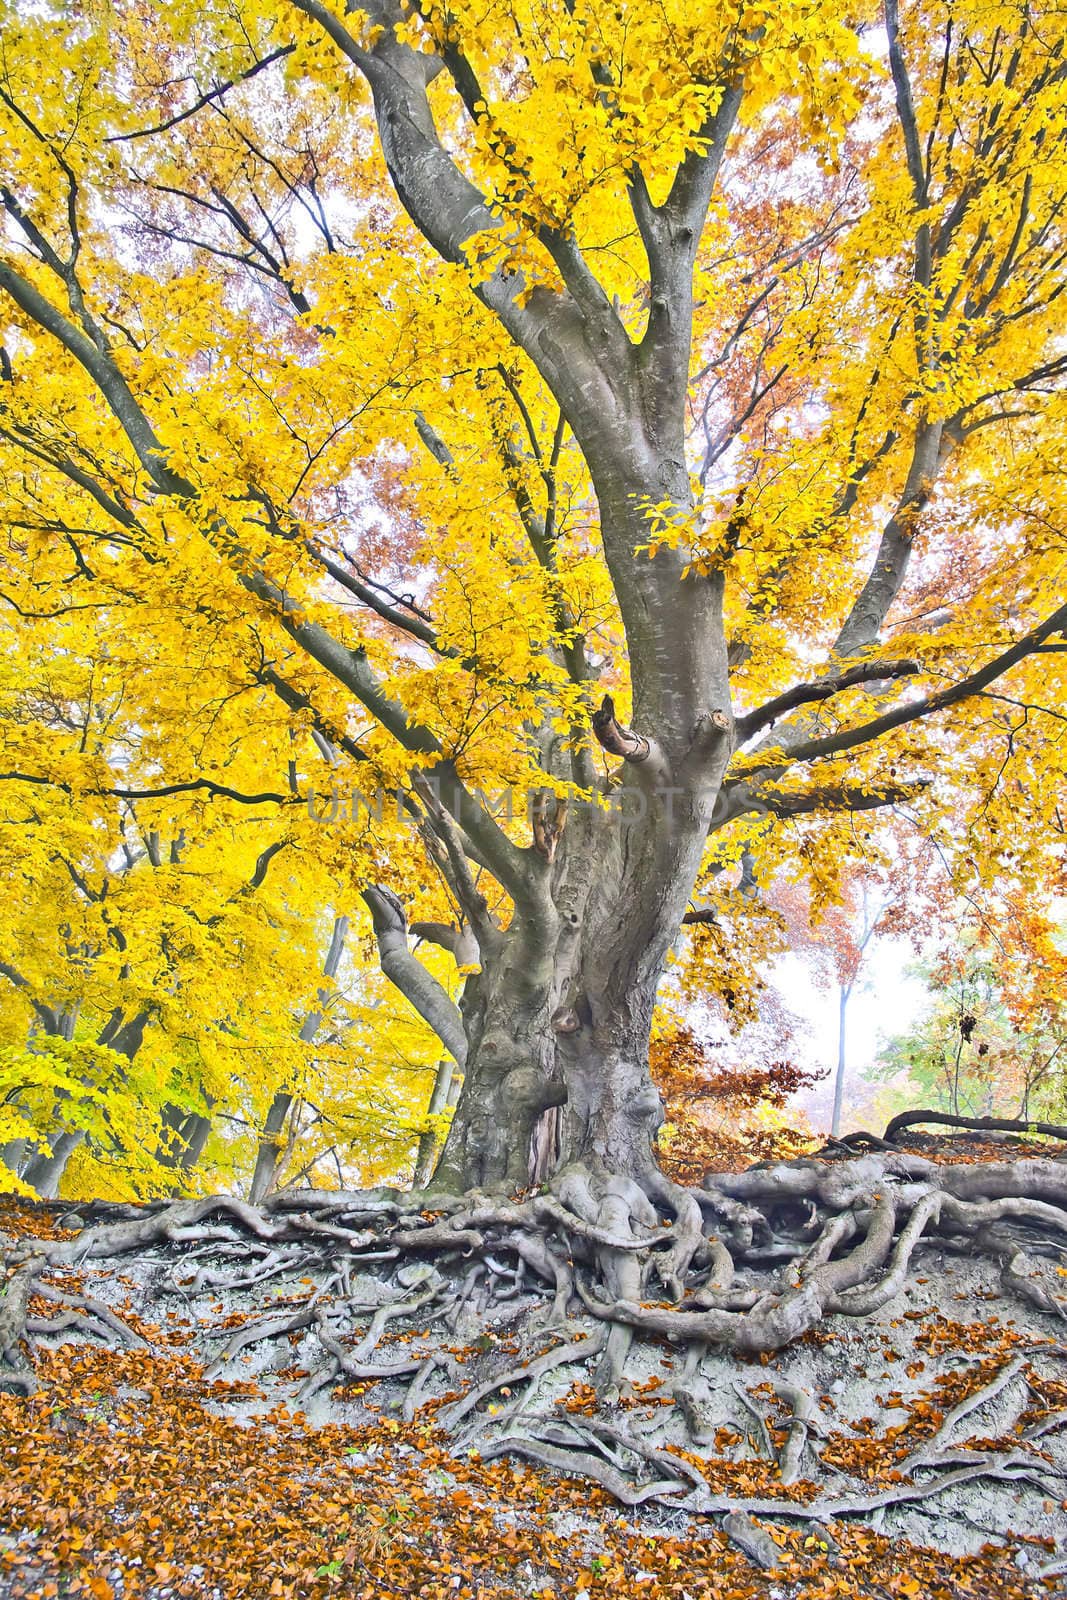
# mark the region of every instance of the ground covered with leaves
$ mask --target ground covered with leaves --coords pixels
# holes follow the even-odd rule
[[[796,1600],[801,1598],[1067,1595],[1067,1355],[1060,1302],[1008,1297],[992,1258],[932,1237],[917,1245],[908,1282],[866,1318],[833,1314],[779,1351],[703,1347],[697,1364],[685,1339],[643,1328],[625,1352],[625,1379],[606,1393],[602,1379],[610,1327],[575,1295],[558,1317],[544,1285],[468,1237],[458,1262],[431,1252],[397,1269],[397,1218],[391,1259],[361,1234],[359,1260],[345,1261],[353,1237],[311,1209],[342,1280],[299,1265],[258,1213],[179,1214],[172,1233],[119,1256],[76,1259],[78,1242],[93,1235],[93,1216],[11,1201],[0,1213],[10,1267],[1,1309],[26,1285],[25,1337],[33,1358],[21,1392],[0,1394],[0,1595],[18,1600],[87,1595],[103,1600],[244,1600],[389,1596],[501,1600],[622,1594],[688,1600]],[[927,1139],[913,1147],[945,1166],[1003,1161],[1004,1143]],[[47,1245],[61,1257],[30,1282],[18,1261]],[[418,1220],[424,1241],[443,1223],[432,1213]],[[1015,1151],[1048,1160],[1049,1145]]]
[[[168,1597],[417,1596],[478,1600],[613,1594],[751,1600],[758,1596],[1033,1596],[1031,1572],[1048,1557],[1044,1544],[1022,1544],[1034,1567],[1018,1566],[1019,1550],[1008,1547],[957,1559],[908,1547],[883,1533],[841,1525],[819,1530],[771,1527],[781,1552],[778,1570],[762,1571],[711,1524],[645,1527],[589,1483],[555,1480],[518,1464],[455,1458],[430,1424],[308,1427],[298,1413],[276,1408],[250,1424],[220,1412],[241,1386],[204,1383],[200,1364],[179,1356],[82,1349],[52,1353],[43,1363],[41,1393],[32,1400],[0,1400],[3,1442],[2,1513],[6,1534],[0,1591],[16,1600],[46,1600],[63,1595]]]

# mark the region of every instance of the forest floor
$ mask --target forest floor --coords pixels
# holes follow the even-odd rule
[[[834,1316],[782,1352],[749,1358],[710,1350],[701,1368],[713,1401],[698,1468],[713,1491],[757,1510],[749,1527],[653,1501],[625,1506],[598,1484],[551,1473],[505,1454],[493,1459],[440,1418],[467,1394],[486,1389],[472,1418],[510,1403],[509,1372],[567,1344],[578,1347],[529,1389],[562,1426],[602,1416],[580,1344],[596,1345],[596,1320],[571,1315],[564,1330],[531,1334],[539,1297],[520,1294],[487,1314],[472,1303],[455,1323],[438,1394],[429,1383],[417,1406],[396,1376],[314,1385],[322,1345],[300,1327],[241,1347],[242,1329],[287,1322],[319,1292],[314,1279],[281,1275],[233,1293],[201,1250],[193,1276],[176,1246],[51,1270],[29,1314],[56,1325],[56,1290],[74,1299],[106,1335],[109,1308],[139,1342],[87,1338],[84,1319],[35,1339],[36,1394],[0,1394],[0,1598],[12,1600],[84,1595],[101,1600],[317,1600],[324,1596],[482,1600],[599,1600],[613,1594],[652,1600],[793,1600],[853,1596],[910,1600],[1067,1595],[1067,1354],[1064,1320],[1005,1297],[992,1262],[934,1241],[917,1256],[910,1286],[869,1318]],[[662,1459],[698,1462],[672,1389],[680,1354],[667,1338],[635,1344],[612,1415],[621,1440],[652,1440]],[[0,1202],[0,1229],[10,1239],[74,1239],[68,1205],[38,1206]],[[375,1348],[382,1367],[409,1365],[441,1340],[409,1316],[387,1326]],[[783,1484],[780,1465],[795,1417],[774,1384],[815,1397],[797,1480]],[[938,1160],[1003,1160],[1004,1144],[940,1140]],[[933,1492],[919,1458],[936,1447],[943,1472]],[[995,1457],[1006,1469],[976,1472],[972,1462]],[[353,1287],[366,1300],[373,1279],[360,1276]]]

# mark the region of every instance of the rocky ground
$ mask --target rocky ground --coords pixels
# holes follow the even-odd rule
[[[605,1320],[572,1296],[562,1316],[541,1282],[470,1246],[467,1258],[369,1261],[367,1246],[327,1296],[324,1275],[250,1253],[243,1219],[221,1213],[205,1238],[160,1240],[117,1257],[63,1260],[35,1279],[25,1326],[34,1351],[29,1392],[0,1395],[0,1594],[15,1600],[81,1594],[110,1597],[459,1596],[459,1600],[620,1593],[693,1600],[705,1597],[1067,1595],[1067,1347],[1063,1315],[1006,1293],[1001,1268],[960,1240],[919,1240],[903,1287],[865,1317],[833,1313],[781,1350],[749,1354],[645,1332],[626,1349],[622,1381],[604,1392]],[[34,1240],[70,1245],[91,1232],[92,1216],[10,1204],[0,1218],[13,1261]],[[489,1293],[496,1263],[506,1284]]]

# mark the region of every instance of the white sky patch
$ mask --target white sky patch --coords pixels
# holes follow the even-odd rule
[[[915,959],[915,948],[905,939],[884,939],[877,942],[866,957],[848,1007],[846,1035],[846,1083],[842,1125],[844,1132],[857,1125],[851,1110],[849,1087],[864,1081],[882,1046],[891,1038],[910,1029],[922,1015],[931,997],[925,983],[905,971]],[[816,980],[811,965],[794,952],[785,954],[771,967],[770,978],[801,1023],[789,1054],[806,1067],[828,1070],[830,1074],[811,1097],[798,1097],[813,1124],[822,1131],[828,1130],[832,1092],[832,1075],[836,1065],[838,1040],[838,991],[835,984],[825,985]]]

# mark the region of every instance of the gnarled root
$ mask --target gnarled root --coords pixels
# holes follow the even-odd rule
[[[44,1258],[39,1256],[17,1267],[7,1279],[3,1287],[3,1297],[0,1301],[0,1390],[31,1395],[36,1391],[37,1383],[24,1348],[27,1332],[28,1308],[35,1282],[44,1265]]]
[[[895,1458],[899,1481],[886,1493],[863,1486],[784,1494],[832,1453],[817,1388],[793,1373],[767,1371],[767,1389],[708,1384],[705,1361],[773,1356],[836,1317],[867,1318],[902,1294],[924,1249],[962,1249],[995,1263],[1005,1289],[1039,1313],[1063,1318],[1067,1296],[1059,1266],[1067,1249],[1067,1164],[1044,1158],[972,1166],[944,1165],[902,1151],[880,1150],[849,1158],[809,1159],[710,1176],[699,1194],[647,1173],[639,1181],[577,1165],[557,1175],[550,1191],[512,1200],[483,1194],[282,1192],[258,1208],[228,1198],[136,1207],[93,1207],[93,1223],[72,1239],[9,1248],[11,1272],[0,1308],[0,1387],[30,1389],[32,1342],[72,1332],[133,1344],[142,1337],[99,1298],[48,1281],[46,1273],[138,1254],[152,1260],[156,1294],[200,1302],[223,1292],[268,1299],[198,1336],[212,1347],[208,1375],[225,1375],[235,1357],[297,1343],[308,1372],[301,1400],[333,1385],[382,1383],[406,1419],[432,1402],[438,1425],[488,1460],[509,1452],[567,1474],[588,1476],[627,1506],[656,1502],[701,1514],[824,1520],[928,1500],[978,1478],[1047,1485],[1057,1470],[1041,1440],[1055,1442],[1059,1421],[1025,1416],[1004,1446],[969,1448],[961,1424],[1007,1391],[1022,1394],[1028,1367],[1022,1356],[982,1378],[979,1395],[955,1400],[932,1437]],[[765,1443],[758,1466],[781,1496],[730,1494],[708,1469],[723,1419],[723,1393],[753,1416]],[[675,1402],[645,1418],[616,1414],[643,1401],[650,1359],[660,1366],[664,1341],[685,1358],[664,1360],[658,1397]],[[789,1412],[776,1449],[760,1407],[776,1398]],[[56,1316],[28,1315],[37,1283]],[[473,1339],[474,1355],[458,1360],[454,1343]]]

